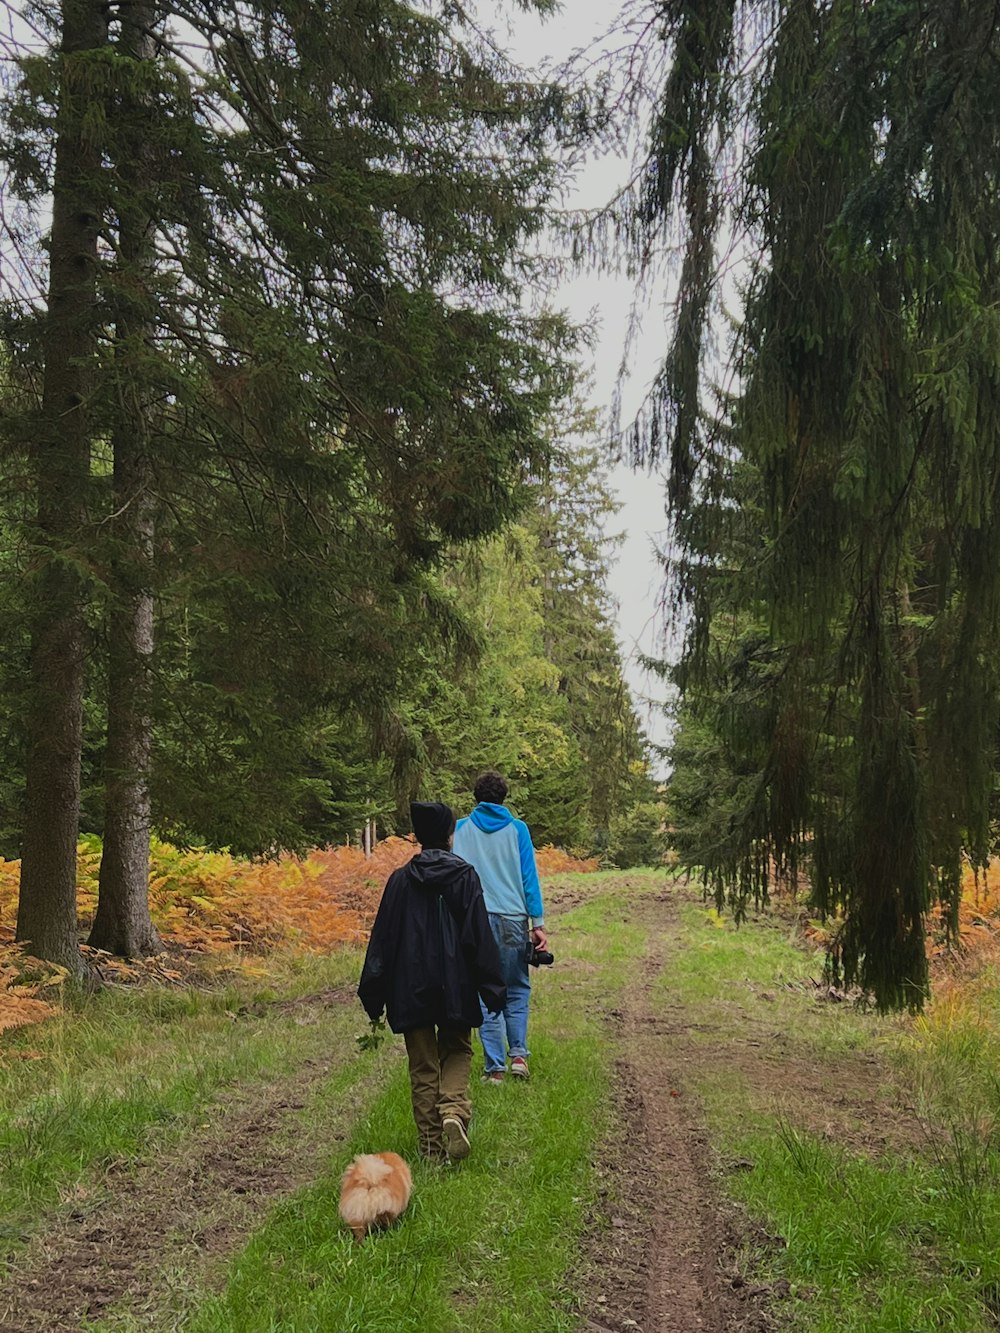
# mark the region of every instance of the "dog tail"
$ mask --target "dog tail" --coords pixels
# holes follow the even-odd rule
[[[398,1184],[395,1189],[389,1180],[395,1169],[376,1154],[362,1154],[355,1158],[345,1173],[344,1184],[350,1186],[341,1194],[340,1215],[351,1229],[360,1229],[394,1220],[406,1202],[407,1189],[401,1200]]]

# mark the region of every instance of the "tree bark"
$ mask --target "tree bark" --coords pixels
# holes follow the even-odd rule
[[[105,818],[97,913],[89,939],[92,946],[131,958],[158,953],[163,948],[149,913],[151,716],[149,703],[153,642],[153,602],[151,589],[154,525],[148,459],[141,436],[124,426],[114,431],[114,494],[116,507],[124,506],[115,521],[119,540],[128,546],[113,571],[115,603],[110,622],[108,725],[105,764]]]
[[[34,449],[37,505],[36,544],[25,819],[16,939],[28,943],[35,954],[81,972],[83,964],[78,945],[76,907],[76,845],[78,837],[85,649],[86,645],[84,564],[90,475],[89,368],[93,360],[96,330],[96,279],[101,163],[101,150],[96,131],[102,117],[87,117],[96,93],[84,70],[93,53],[107,43],[105,7],[101,0],[67,0],[63,5],[50,250],[48,306],[45,327],[41,418]]]
[[[152,748],[150,695],[154,631],[153,580],[155,528],[149,396],[144,390],[144,356],[154,331],[149,311],[153,221],[142,196],[151,178],[152,125],[148,106],[127,97],[123,102],[129,130],[118,138],[124,149],[117,169],[124,193],[119,218],[119,262],[126,279],[126,302],[115,327],[119,391],[119,417],[113,432],[112,535],[108,726],[105,760],[105,818],[97,913],[89,940],[92,946],[132,958],[158,953],[163,947],[149,912],[150,795],[149,784]],[[139,0],[123,10],[119,50],[134,61],[153,59],[155,4]]]

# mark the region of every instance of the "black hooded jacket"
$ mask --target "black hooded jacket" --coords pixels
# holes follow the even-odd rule
[[[490,926],[478,875],[472,866],[448,850],[425,849],[388,879],[371,934],[357,994],[372,1021],[385,1011],[390,1028],[397,1033],[431,1025],[459,1028],[479,1027],[483,1021],[479,997],[491,1012],[499,1012],[507,1002],[499,954]]]

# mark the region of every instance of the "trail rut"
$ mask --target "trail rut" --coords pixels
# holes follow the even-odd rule
[[[192,1298],[210,1269],[239,1245],[274,1204],[321,1173],[374,1084],[384,1076],[384,1061],[376,1062],[326,1119],[304,1127],[299,1114],[345,1057],[342,1050],[304,1062],[293,1076],[251,1088],[237,1087],[221,1095],[197,1130],[149,1160],[111,1165],[103,1179],[55,1215],[15,1260],[0,1296],[0,1327],[7,1333],[79,1333],[87,1320],[162,1316],[165,1305]],[[354,999],[348,989],[282,1002],[280,1008],[302,1010],[321,1022],[323,1011]],[[171,1294],[179,1273],[183,1275],[183,1289]]]

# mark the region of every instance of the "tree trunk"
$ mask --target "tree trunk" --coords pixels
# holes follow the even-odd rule
[[[92,946],[131,958],[160,952],[163,947],[149,914],[150,797],[151,723],[149,703],[153,644],[153,603],[151,584],[154,526],[146,435],[135,420],[114,430],[114,492],[116,539],[124,549],[112,562],[115,601],[110,624],[108,724],[105,764],[105,813],[103,851],[100,869],[98,907],[89,941]]]
[[[538,539],[542,553],[540,562],[542,570],[542,610],[543,654],[547,661],[552,662],[555,646],[555,640],[552,624],[554,604],[552,558],[557,543],[552,522],[552,503],[546,488],[539,497],[539,510],[543,520]]]
[[[150,696],[154,633],[153,576],[155,525],[148,394],[144,394],[143,358],[153,330],[148,308],[152,255],[152,220],[141,196],[149,181],[151,129],[148,107],[127,97],[124,106],[130,132],[119,137],[126,150],[117,170],[127,196],[119,218],[119,264],[128,277],[125,290],[138,293],[138,307],[124,308],[117,321],[116,358],[119,386],[119,418],[112,433],[113,458],[111,583],[113,600],[110,627],[108,727],[105,761],[105,818],[97,913],[89,940],[92,946],[131,958],[158,953],[163,948],[149,913],[151,715]],[[155,6],[147,0],[139,0],[122,12],[120,51],[131,60],[150,60],[156,51],[152,33]]]
[[[16,939],[28,943],[35,954],[80,972],[84,969],[78,946],[76,908],[76,843],[78,838],[85,643],[85,584],[80,572],[87,521],[91,434],[87,397],[95,343],[97,242],[100,207],[101,150],[94,128],[102,118],[89,116],[93,82],[81,71],[108,39],[102,0],[66,0],[63,7],[50,252],[48,306],[45,326],[42,407],[34,454],[37,496],[37,552],[31,654],[31,703],[29,707],[25,823]]]

